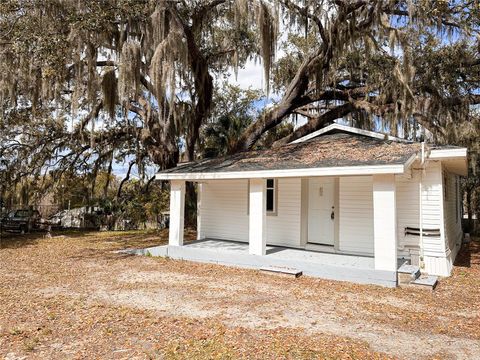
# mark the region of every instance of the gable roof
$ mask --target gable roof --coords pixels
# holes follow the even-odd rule
[[[356,128],[344,125],[334,123],[323,128],[291,142],[291,144],[303,142],[307,141],[314,138],[325,134],[339,132],[343,132],[353,134],[361,135],[382,140],[386,140],[411,143],[411,141],[389,135],[371,131]]]
[[[245,152],[225,157],[184,164],[158,173],[156,178],[163,180],[181,179],[186,180],[279,177],[354,175],[381,173],[403,173],[408,166],[413,162],[420,147],[419,143],[391,141],[349,132],[335,132],[330,134],[325,133],[319,136],[285,145],[278,148]]]

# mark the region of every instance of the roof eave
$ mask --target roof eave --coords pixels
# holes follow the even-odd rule
[[[451,149],[432,149],[429,154],[428,158],[434,160],[442,160],[467,158],[467,148],[455,148]]]
[[[452,149],[432,149],[428,157],[429,160],[441,161],[448,170],[453,173],[457,174],[461,176],[468,176],[468,158],[467,156],[468,152],[467,148],[454,148]]]
[[[309,168],[295,169],[266,170],[219,172],[202,172],[180,173],[156,173],[156,180],[184,180],[188,181],[211,180],[234,179],[269,178],[313,177],[318,176],[345,176],[383,174],[403,174],[415,159],[416,155],[413,155],[406,163],[382,165],[368,165],[358,166],[336,167]]]

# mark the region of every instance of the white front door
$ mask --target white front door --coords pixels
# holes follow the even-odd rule
[[[334,204],[334,192],[335,186],[333,178],[309,178],[309,185],[308,212],[308,242],[311,243],[329,245],[334,245],[334,216],[331,215],[335,213]]]

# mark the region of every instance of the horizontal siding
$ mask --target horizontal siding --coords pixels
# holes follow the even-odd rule
[[[402,252],[406,246],[420,246],[420,236],[405,235],[405,227],[411,227],[420,228],[420,214],[419,187],[421,171],[415,169],[410,176],[396,176],[397,228],[397,234],[399,251]],[[427,162],[426,169],[423,175],[422,182],[422,216],[423,228],[441,229],[442,224],[441,217],[442,195],[440,163],[436,162]],[[423,244],[425,253],[437,255],[445,255],[445,251],[441,236],[437,237],[423,237]],[[413,164],[412,168],[417,169],[421,166],[417,162]]]
[[[419,228],[419,182],[415,177],[403,176],[396,176],[396,189],[397,219],[397,231],[398,247],[400,251],[404,250],[406,246],[420,246],[419,236],[405,235],[405,227],[412,227]],[[413,173],[416,175],[419,173],[415,172]]]
[[[278,190],[277,215],[273,216],[267,216],[267,243],[271,244],[293,246],[300,246],[301,206],[301,179],[279,179],[277,182]]]
[[[460,209],[457,179],[457,175],[445,172],[447,182],[446,186],[448,194],[444,202],[445,230],[445,247],[456,254],[456,245],[462,237],[462,231],[460,217],[459,213]]]
[[[440,162],[434,162],[430,161],[426,163],[426,169],[422,181],[422,216],[423,228],[439,229],[442,232],[441,228],[443,223],[441,205],[442,207],[442,185],[441,166]],[[427,255],[431,254],[433,255],[437,254],[445,256],[445,248],[441,237],[423,237],[423,246],[424,254]],[[419,181],[419,177],[417,175],[417,182]]]
[[[374,243],[373,222],[373,197],[372,176],[359,176],[357,177],[341,177],[339,180],[339,248],[342,251],[369,254],[373,254]]]
[[[248,242],[248,231],[249,227],[248,218],[248,180],[219,180],[217,181],[212,181],[202,184],[201,202],[199,211],[201,218],[201,233],[206,238],[222,239]]]
[[[221,239],[248,242],[249,219],[248,214],[248,180],[219,180],[205,183],[201,186],[200,206],[199,211],[202,237],[207,238]],[[277,183],[278,188],[277,203],[277,215],[267,216],[267,243],[275,245],[300,246],[301,206],[301,179],[279,179]]]

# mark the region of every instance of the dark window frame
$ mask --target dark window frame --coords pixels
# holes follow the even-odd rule
[[[269,178],[265,180],[265,187],[266,197],[268,197],[268,190],[272,191],[273,189],[273,210],[268,210],[268,205],[266,202],[266,212],[267,216],[277,216],[278,212],[278,183],[277,179],[271,178]],[[249,215],[250,203],[250,199],[249,195],[250,191],[250,180],[248,180],[247,185],[247,215]],[[268,182],[269,180],[273,180],[273,186],[269,187],[268,186]]]
[[[278,213],[278,183],[277,179],[273,178],[267,178],[265,183],[266,189],[266,212],[268,216],[276,216]],[[271,209],[269,210],[268,202],[269,192],[271,193],[273,203]]]

